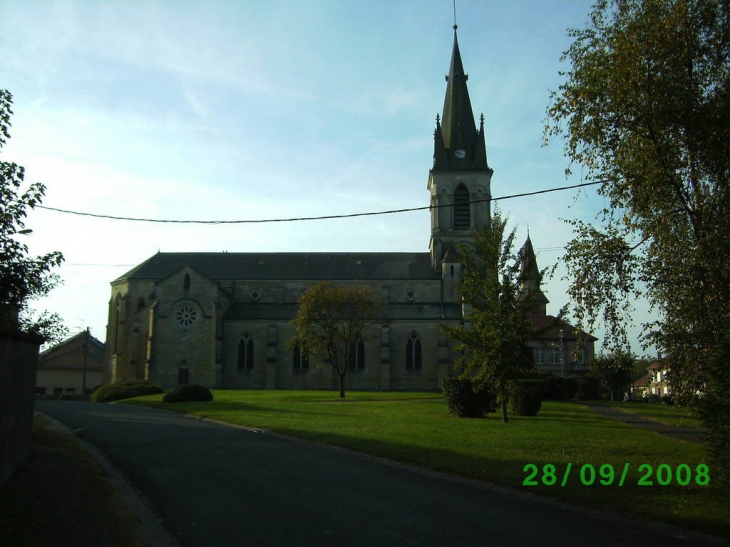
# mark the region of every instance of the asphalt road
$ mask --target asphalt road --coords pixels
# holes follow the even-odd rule
[[[654,545],[670,546],[708,544],[707,539],[645,521],[618,519],[498,491],[467,481],[453,480],[318,445],[195,419],[175,413],[132,406],[37,400],[35,408],[79,432],[78,436],[99,448],[145,496],[182,547],[223,546],[486,546],[575,546]]]

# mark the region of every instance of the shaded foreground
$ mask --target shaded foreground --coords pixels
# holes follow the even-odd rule
[[[31,460],[0,488],[0,546],[15,547],[146,547],[150,545],[133,509],[116,489],[114,484],[102,469],[68,433],[37,416],[34,419],[34,445]]]
[[[175,413],[122,405],[105,405],[39,400],[38,408],[76,429],[83,429],[81,436],[101,448],[146,496],[183,547],[206,545],[397,545],[484,546],[485,539],[504,544],[578,545],[590,536],[593,546],[660,542],[664,545],[721,544],[704,536],[652,524],[645,520],[592,513],[536,499],[528,493],[490,487],[481,482],[457,480],[399,466],[332,448],[194,419]],[[326,403],[299,410],[317,422],[316,416],[363,405],[356,403]],[[489,457],[489,462],[498,468],[502,462]],[[409,406],[402,401],[381,404]]]
[[[694,473],[698,465],[708,463],[704,446],[674,439],[599,415],[586,405],[574,402],[545,402],[538,417],[513,417],[508,425],[491,415],[486,419],[458,419],[449,414],[443,399],[432,393],[389,393],[351,392],[347,401],[340,401],[334,392],[274,391],[216,391],[214,403],[163,404],[154,396],[129,400],[132,404],[153,406],[344,447],[380,457],[438,471],[453,473],[512,488],[523,494],[544,496],[599,509],[627,513],[654,521],[664,522],[718,535],[730,536],[730,508],[727,494],[712,483],[704,488],[693,481],[685,487],[674,481],[661,486],[654,475],[652,486],[638,486],[642,476],[641,465],[668,466],[675,470],[681,465],[688,466]],[[579,475],[581,466],[591,464],[597,472],[602,465],[609,464],[616,470],[614,483],[605,487],[598,480],[584,486]],[[671,421],[679,419],[687,426],[697,423],[671,407],[637,405],[636,412],[650,411]],[[565,486],[542,484],[542,472],[544,465],[554,465],[560,477],[569,464],[574,470]],[[527,474],[524,470],[528,463],[538,467],[537,486],[524,486]],[[630,469],[623,486],[618,486],[620,472],[627,463]]]

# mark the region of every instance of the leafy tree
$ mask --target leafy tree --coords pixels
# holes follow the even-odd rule
[[[622,393],[630,391],[634,358],[630,353],[619,353],[607,354],[603,353],[595,356],[591,362],[591,371],[592,375],[598,378],[602,387],[608,391],[611,395],[611,401],[620,399]]]
[[[311,286],[299,299],[299,308],[296,316],[292,321],[296,329],[297,337],[287,345],[291,348],[298,346],[309,355],[322,355],[327,357],[338,376],[340,397],[345,399],[345,381],[348,369],[354,366],[358,347],[373,326],[383,321],[382,305],[379,293],[369,288],[350,286],[335,286],[326,281]]]
[[[456,350],[462,352],[455,366],[464,368],[464,375],[486,383],[500,400],[503,422],[508,422],[507,405],[511,380],[534,373],[534,363],[531,350],[527,346],[527,341],[538,333],[528,314],[538,308],[538,285],[523,290],[520,280],[521,256],[513,252],[515,233],[514,229],[505,237],[507,218],[502,218],[500,211],[495,209],[488,228],[473,231],[474,248],[461,247],[460,252],[463,269],[463,280],[457,289],[464,307],[464,325],[450,327],[442,324],[441,329],[449,337],[457,341]]]
[[[607,328],[606,344],[610,351],[628,351],[627,333],[634,298],[645,296],[654,309],[656,320],[646,325],[645,346],[654,345],[672,358],[670,382],[674,396],[686,404],[707,388],[707,361],[720,341],[730,315],[730,248],[725,241],[730,233],[730,153],[730,9],[727,0],[599,0],[593,8],[587,28],[570,30],[574,41],[562,58],[572,63],[563,83],[551,96],[544,138],[564,136],[565,150],[572,163],[579,165],[589,180],[602,182],[598,193],[606,199],[607,207],[598,217],[599,227],[574,220],[575,238],[568,246],[565,261],[572,283],[569,293],[577,305],[576,318],[590,330],[601,319]]]
[[[730,396],[730,366],[730,331],[728,331],[720,343],[714,350],[708,361],[708,387],[705,396],[701,398],[698,406],[705,426],[708,433],[707,438],[708,450],[713,460],[713,479],[715,478],[726,487],[730,485]]]
[[[37,316],[28,308],[29,301],[47,295],[61,280],[51,270],[61,264],[63,257],[59,251],[36,257],[28,257],[28,246],[17,240],[15,236],[25,231],[24,219],[27,215],[27,209],[40,204],[46,188],[42,183],[31,184],[25,192],[19,195],[24,181],[24,168],[14,163],[0,161],[0,325],[39,334],[45,337],[47,342],[57,341],[67,333],[58,315],[44,312]],[[12,96],[7,90],[0,90],[0,150],[9,138]]]

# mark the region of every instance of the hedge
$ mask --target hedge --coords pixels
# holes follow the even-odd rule
[[[545,387],[545,383],[539,379],[521,379],[511,382],[510,387],[510,400],[513,413],[520,416],[535,416],[541,410],[542,397]]]
[[[90,399],[93,402],[108,402],[130,398],[145,395],[157,394],[163,392],[162,387],[157,384],[146,381],[129,381],[127,382],[110,384],[99,387],[91,394]]]
[[[197,384],[180,384],[164,395],[163,402],[180,402],[203,401],[213,401],[213,394],[205,387]]]
[[[493,392],[483,383],[474,381],[468,378],[447,378],[443,380],[443,391],[449,410],[457,416],[477,418],[484,417],[486,413],[495,411],[495,402],[496,398]]]

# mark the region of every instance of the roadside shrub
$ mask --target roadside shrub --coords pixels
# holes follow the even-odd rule
[[[567,400],[572,399],[575,395],[578,387],[576,378],[566,378],[557,376],[551,373],[547,373],[541,377],[545,385],[545,391],[543,394],[543,400]]]
[[[512,382],[510,389],[510,400],[513,413],[520,416],[536,416],[541,409],[542,397],[545,387],[543,380],[529,379],[522,379]]]
[[[661,402],[666,405],[670,405],[670,406],[674,404],[673,402],[673,398],[669,395],[665,395],[661,397]]]
[[[727,489],[730,485],[730,398],[728,394],[730,390],[730,332],[728,332],[711,355],[707,365],[707,383],[705,392],[697,398],[696,404],[706,432],[706,445],[711,458],[713,474],[713,481],[717,480],[721,488]]]
[[[145,395],[155,394],[163,392],[162,386],[146,381],[130,381],[128,382],[109,384],[98,388],[91,394],[90,399],[93,402],[108,402],[130,398]]]
[[[163,402],[180,402],[203,401],[213,401],[213,394],[204,386],[196,384],[180,384],[167,393],[163,397]]]
[[[449,410],[458,417],[463,417],[478,418],[483,417],[486,413],[495,411],[495,395],[483,382],[476,382],[468,378],[447,378],[443,380],[443,391]]]
[[[592,377],[584,377],[577,380],[577,388],[575,398],[579,400],[594,400],[599,398],[599,379]]]

